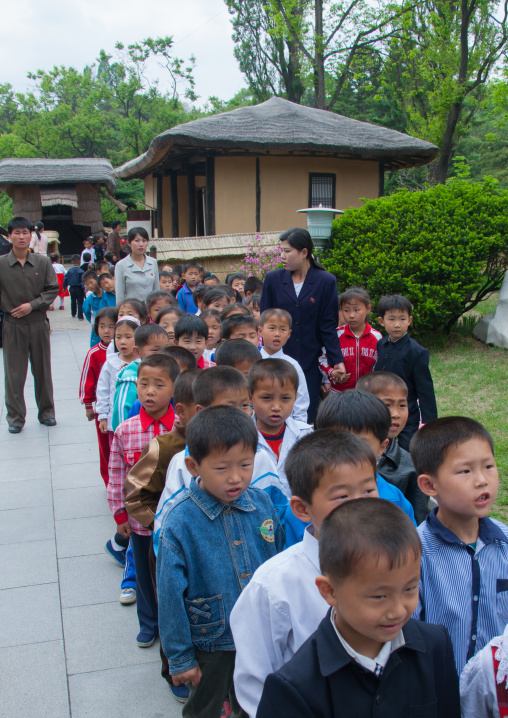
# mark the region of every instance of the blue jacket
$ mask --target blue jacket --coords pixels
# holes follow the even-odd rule
[[[185,672],[198,665],[195,656],[195,649],[211,652],[219,650],[235,650],[229,622],[230,613],[238,597],[258,567],[281,550],[284,542],[284,535],[273,504],[264,491],[249,488],[230,505],[223,504],[204,491],[193,478],[187,492],[171,506],[164,520],[159,540],[157,562],[157,584],[159,607],[159,627],[162,646],[169,661],[170,674]]]
[[[422,718],[460,718],[459,682],[454,663],[453,650],[449,635],[444,627],[422,623],[412,619],[402,628],[405,644],[392,652],[380,678],[359,666],[342,645],[332,625],[329,611],[315,632],[283,667],[267,677],[257,714],[261,718],[279,718],[283,716],[294,718],[406,718],[410,716]]]
[[[196,314],[198,309],[193,300],[193,290],[188,287],[186,283],[184,283],[183,287],[179,290],[177,296],[178,306],[185,312],[189,314]]]
[[[304,371],[317,364],[323,346],[325,347],[330,366],[344,361],[337,333],[338,319],[338,295],[336,278],[330,273],[310,266],[298,298],[296,295],[290,271],[282,269],[273,270],[266,275],[260,301],[260,312],[270,308],[280,308],[289,312],[292,317],[292,333],[284,348],[284,352],[295,359]]]
[[[98,297],[95,293],[91,293],[84,301],[83,306],[83,312],[85,317],[92,325],[90,345],[91,347],[100,342],[100,338],[93,332],[93,325],[95,316],[101,307],[102,296]]]
[[[107,292],[103,291],[101,299],[99,308],[112,307],[116,307],[116,296],[115,292]]]
[[[84,272],[79,266],[73,265],[67,272],[64,278],[63,289],[65,289],[68,287],[80,287],[84,289],[83,279]]]

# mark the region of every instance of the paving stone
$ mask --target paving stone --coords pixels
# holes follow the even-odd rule
[[[59,417],[60,420],[57,426],[52,429],[49,433],[49,442],[50,446],[75,444],[78,437],[81,443],[93,443],[97,444],[97,435],[95,426],[95,422],[89,422],[86,420],[84,407],[82,413],[79,432],[75,427],[70,427]]]
[[[0,467],[0,483],[7,481],[21,481],[27,479],[40,479],[49,478],[51,474],[50,469],[49,456],[33,457],[29,456],[29,447],[24,440],[20,444],[20,458],[2,460]]]
[[[53,464],[63,465],[70,464],[74,465],[80,463],[87,463],[98,459],[99,452],[97,443],[76,443],[71,444],[51,446],[51,460]]]
[[[59,568],[60,586],[62,607],[66,608],[87,605],[116,602],[120,594],[123,570],[104,552],[100,554],[59,559]],[[127,606],[122,606],[123,610],[136,612],[135,603]]]
[[[0,715],[10,718],[69,718],[68,692],[65,665],[65,658],[62,640],[30,645],[14,646],[0,649],[0,681],[2,686]]]
[[[103,552],[106,541],[115,534],[115,523],[112,515],[95,517],[55,521],[57,544],[57,552],[58,558],[96,554]]]
[[[51,481],[48,477],[47,479],[39,479],[19,481],[9,481],[1,484],[1,494],[0,511],[15,509],[25,509],[29,507],[46,506],[51,506],[53,502],[53,498]]]
[[[0,546],[0,589],[12,588],[32,585],[52,583],[58,581],[55,540],[45,540],[43,541],[34,541],[17,544],[5,544]]]
[[[62,627],[58,583],[7,589],[0,591],[0,625],[3,629],[0,633],[0,647],[38,643],[62,639]]]
[[[52,474],[53,490],[94,486],[105,486],[100,475],[99,461],[91,462],[73,465],[66,464],[64,465],[53,465]]]
[[[82,488],[71,488],[54,491],[54,508],[56,520],[90,517],[103,515],[112,517],[107,501],[107,494],[105,485]]]
[[[9,544],[13,544],[54,539],[55,531],[54,527],[53,506],[30,507],[22,511],[18,509],[4,511],[0,512],[0,545]]]
[[[43,456],[48,456],[49,450],[47,435],[39,438],[30,438],[30,443],[23,446],[13,441],[4,443],[1,450],[2,462],[2,466],[4,460],[14,459],[18,460],[27,456],[31,458]],[[12,435],[14,439],[17,436],[21,439],[23,432],[19,435]]]

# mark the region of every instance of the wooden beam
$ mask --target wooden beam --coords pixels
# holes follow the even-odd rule
[[[188,211],[188,236],[196,236],[196,215],[195,192],[195,175],[193,170],[189,170],[187,176]]]
[[[163,222],[162,220],[163,216],[162,212],[163,198],[163,179],[162,175],[157,175],[156,182],[156,198],[157,220],[157,232],[159,238],[163,237]]]
[[[215,179],[214,164],[215,158],[213,154],[209,153],[206,158],[206,180],[205,193],[206,219],[205,236],[215,235]]]
[[[379,165],[379,181],[378,196],[380,197],[384,196],[384,175],[385,169],[384,162],[380,160]]]
[[[171,172],[170,177],[170,184],[171,206],[172,232],[171,236],[174,238],[179,238],[179,227],[178,204],[178,183],[177,185],[178,177],[176,172]]]
[[[256,232],[259,233],[260,229],[261,201],[261,195],[260,172],[260,164],[259,159],[260,158],[256,157]]]

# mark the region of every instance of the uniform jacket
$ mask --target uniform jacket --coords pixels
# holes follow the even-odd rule
[[[8,254],[0,257],[0,310],[4,312],[6,320],[14,322],[20,325],[33,324],[46,320],[46,311],[58,294],[59,287],[55,272],[49,258],[41,254],[28,253],[23,267],[12,251]],[[15,319],[11,316],[11,310],[25,303],[30,303],[33,311],[22,317]]]
[[[100,342],[90,349],[86,356],[82,371],[80,383],[79,394],[80,401],[84,404],[86,408],[91,408],[96,399],[96,393],[99,377],[103,366],[106,360],[106,356],[107,346]]]
[[[235,649],[229,622],[230,613],[238,597],[258,567],[281,550],[284,538],[276,510],[265,492],[250,487],[237,499],[230,504],[223,504],[203,490],[193,477],[187,492],[170,509],[165,519],[160,537],[157,564],[157,581],[159,608],[159,628],[163,649],[168,659],[171,674],[184,672],[196,666],[195,648],[209,652]]]
[[[177,294],[178,307],[188,314],[197,314],[198,309],[193,299],[193,291],[185,282],[184,284]]]
[[[78,266],[74,265],[67,272],[64,278],[63,285],[63,289],[66,289],[68,287],[80,287],[84,289],[83,280],[84,271]]]
[[[120,370],[117,375],[116,380],[112,411],[112,430],[115,431],[118,426],[129,417],[130,410],[138,398],[137,391],[137,377],[138,367],[142,360],[138,358],[133,361]]]
[[[320,369],[330,382],[332,391],[344,391],[348,389],[354,389],[358,380],[364,375],[371,372],[377,360],[377,345],[382,336],[380,332],[374,329],[368,323],[361,337],[356,337],[347,324],[337,329],[338,335],[347,373],[352,374],[346,383],[338,383],[330,376],[333,369],[328,360],[327,355],[324,349],[319,359]]]
[[[418,477],[409,452],[399,446],[396,438],[390,440],[389,444],[382,456],[378,459],[377,468],[379,473],[386,481],[395,486],[400,490],[413,507],[415,516],[416,523],[419,524],[424,521],[429,511],[428,506],[428,497],[423,494],[419,488],[417,481]]]
[[[385,371],[395,373],[404,380],[408,388],[408,406],[409,412],[408,425],[418,425],[420,416],[424,424],[438,417],[433,383],[429,367],[429,352],[421,346],[406,333],[402,338],[395,342],[391,342],[388,335],[382,338],[378,344],[378,358],[374,368],[375,371]]]
[[[392,652],[380,678],[365,670],[346,652],[332,626],[329,612],[322,621],[317,630],[302,646],[292,659],[276,672],[267,678],[257,714],[258,718],[278,718],[285,716],[296,718],[460,718],[459,684],[453,658],[453,650],[449,635],[443,626],[423,624],[411,619],[403,628],[405,645]]]
[[[305,372],[317,362],[322,348],[324,345],[330,363],[335,364],[344,361],[336,331],[338,316],[338,302],[337,283],[335,277],[330,273],[310,266],[298,298],[295,292],[291,274],[288,270],[281,269],[273,270],[266,275],[260,300],[260,312],[270,308],[282,308],[292,315],[292,333],[284,348],[284,352],[294,358]]]
[[[149,256],[145,256],[145,262],[142,270],[134,262],[131,256],[127,256],[115,265],[115,289],[117,305],[121,304],[124,300],[130,297],[134,297],[143,301],[145,300],[148,294],[159,289],[159,281],[157,260]]]
[[[107,419],[108,425],[107,427],[109,431],[113,431],[112,427],[113,409],[117,374],[126,364],[123,360],[119,358],[119,354],[115,352],[108,356],[102,368],[97,385],[96,396],[97,394],[96,407],[96,412],[98,416],[98,420]]]

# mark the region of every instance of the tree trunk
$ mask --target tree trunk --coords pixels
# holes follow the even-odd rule
[[[315,104],[318,109],[325,109],[325,77],[324,68],[323,45],[323,0],[315,0],[315,55],[314,78],[314,84]]]
[[[452,105],[449,111],[447,125],[443,137],[438,161],[434,173],[435,182],[443,184],[446,182],[449,164],[453,153],[453,140],[457,124],[459,120],[462,107],[462,102],[457,102]]]

